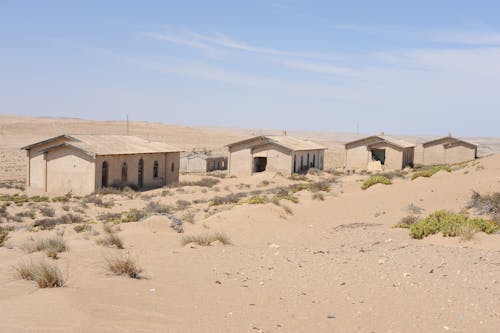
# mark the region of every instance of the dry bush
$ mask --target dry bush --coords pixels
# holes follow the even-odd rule
[[[213,234],[199,235],[193,236],[195,235],[184,236],[182,239],[182,245],[186,245],[190,243],[194,243],[201,246],[210,246],[212,242],[219,241],[221,244],[226,245],[230,245],[232,244],[229,238],[225,234],[221,233],[215,233]]]
[[[477,213],[495,216],[500,214],[500,192],[496,192],[491,194],[482,195],[477,192],[473,191],[470,199],[467,205],[467,208],[474,209]]]
[[[65,196],[59,196],[53,197],[51,201],[54,202],[69,202],[70,198],[72,197],[67,195]]]
[[[149,215],[144,211],[136,209],[132,209],[130,210],[122,213],[122,215],[121,222],[125,223],[132,222],[137,222]]]
[[[63,287],[65,284],[65,279],[63,275],[57,266],[53,264],[49,263],[45,261],[40,261],[42,262],[36,263],[31,262],[18,264],[15,268],[17,277],[21,279],[29,280],[37,282],[39,288],[46,288]]]
[[[51,257],[55,259],[57,258],[57,254],[62,252],[69,251],[69,248],[64,239],[60,236],[56,236],[49,238],[39,238],[35,240],[31,240],[23,245],[23,249],[29,253],[44,251],[46,252],[47,256]]]
[[[413,215],[403,217],[396,225],[393,226],[396,228],[411,228],[409,227],[417,222],[418,222],[418,217],[417,217]]]
[[[0,230],[0,247],[3,247],[6,241],[8,240],[9,236],[9,231],[7,230]]]
[[[183,221],[172,214],[169,214],[168,216],[171,221],[172,221],[170,227],[178,233],[183,233],[184,231],[183,225]]]
[[[55,215],[55,210],[52,208],[47,206],[43,206],[39,208],[40,213],[44,216],[47,217],[54,217]]]
[[[476,226],[470,223],[467,223],[460,228],[459,234],[462,241],[469,241],[473,240],[474,237],[478,230]]]
[[[291,215],[293,215],[293,211],[289,206],[283,205],[282,206],[282,207],[286,214]]]
[[[417,215],[421,214],[423,211],[424,210],[420,207],[412,203],[408,205],[406,209],[411,213]]]
[[[109,213],[104,213],[99,215],[97,218],[99,220],[105,222],[119,223],[121,221],[122,215],[121,213],[111,213],[107,212]]]
[[[91,225],[87,224],[81,224],[73,227],[73,228],[77,233],[88,232],[86,231],[91,231],[92,229]]]
[[[117,235],[113,233],[110,233],[104,237],[97,240],[96,239],[96,244],[104,246],[113,247],[115,247],[119,249],[123,249],[124,248],[124,244],[121,238]]]
[[[142,269],[138,265],[135,260],[128,255],[124,256],[119,256],[111,258],[106,258],[107,266],[108,270],[117,275],[124,275],[134,279],[139,279],[143,278],[141,277]]]
[[[179,199],[181,200],[177,200],[176,204],[177,206],[177,210],[184,210],[191,206],[191,202],[190,201]]]
[[[324,201],[325,199],[323,194],[319,192],[315,192],[317,193],[313,193],[312,198],[313,200],[317,200]]]
[[[227,174],[225,171],[218,170],[207,173],[209,176],[223,179],[226,178]]]
[[[68,205],[63,205],[62,208],[64,211],[69,211],[71,207]]]
[[[181,217],[182,221],[187,223],[194,224],[194,219],[195,215],[191,212],[189,212],[183,216]]]
[[[234,204],[238,203],[241,199],[247,196],[247,194],[243,192],[239,192],[241,193],[232,193],[225,196],[216,196],[209,201],[208,205],[211,206],[216,206],[228,204]]]
[[[196,181],[184,181],[177,183],[170,184],[168,187],[180,187],[191,186],[208,187],[210,188],[216,185],[216,184],[220,183],[220,180],[215,178],[207,177],[205,177],[200,180]]]

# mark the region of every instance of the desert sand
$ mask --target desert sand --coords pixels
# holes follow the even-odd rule
[[[25,217],[19,222],[2,222],[2,226],[12,225],[16,227],[0,251],[0,307],[2,332],[382,332],[499,332],[500,321],[500,234],[477,233],[469,240],[437,234],[420,240],[410,238],[408,229],[392,228],[402,218],[409,215],[408,205],[422,207],[421,217],[443,208],[457,213],[465,208],[473,190],[483,194],[500,192],[500,155],[490,155],[449,172],[440,172],[429,178],[395,177],[392,185],[376,185],[364,191],[359,186],[370,175],[321,173],[294,180],[280,175],[265,173],[245,178],[214,178],[220,182],[211,187],[187,186],[160,189],[129,195],[115,194],[103,195],[102,200],[114,203],[108,208],[89,203],[83,208],[80,198],[71,198],[68,202],[28,203],[6,208],[11,215],[31,209],[36,211],[35,220],[42,217],[39,209],[45,205],[53,208],[57,216],[70,213],[84,217],[93,230],[77,233],[73,224],[61,224],[50,230],[32,229],[32,217]],[[78,120],[39,119],[30,127],[30,119],[1,117],[2,179],[23,179],[22,156],[10,153],[17,147],[62,132],[123,131],[122,123],[100,123]],[[167,125],[136,123],[130,133],[168,141],[187,149],[206,146],[215,150],[250,133],[238,130],[198,129],[171,126],[165,134],[159,134]],[[172,221],[167,216],[153,215],[138,222],[120,223],[112,227],[124,243],[124,250],[95,244],[105,234],[100,214],[143,209],[150,201],[171,206],[176,217],[190,216],[192,221],[183,223],[184,233],[178,233],[170,227]],[[315,193],[305,190],[295,193],[298,203],[283,199],[275,203],[209,205],[212,199],[242,192],[248,196],[272,197],[272,192],[284,186],[320,182],[329,185],[330,190],[321,192],[325,200],[314,200]],[[65,287],[40,289],[35,282],[18,279],[15,273],[19,263],[46,260],[57,265],[66,276]],[[30,240],[62,235],[69,248],[54,261],[41,252],[28,253],[24,247]],[[118,255],[130,255],[143,269],[141,280],[115,275],[107,270],[106,259]],[[209,246],[182,243],[184,236],[213,234],[217,232],[225,234],[232,244],[213,243]],[[340,146],[340,135],[334,140],[318,133],[317,140]],[[200,181],[204,175],[182,175],[181,182]],[[22,190],[0,188],[0,194],[23,194]],[[497,141],[484,148],[494,153]]]

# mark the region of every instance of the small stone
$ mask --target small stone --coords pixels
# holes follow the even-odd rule
[[[336,316],[333,314],[331,314],[326,317],[329,319],[336,319]]]

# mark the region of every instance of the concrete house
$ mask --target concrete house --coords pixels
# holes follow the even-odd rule
[[[279,172],[286,174],[290,174],[304,171],[311,168],[323,169],[325,147],[309,141],[286,136],[258,136],[252,138],[227,145],[229,151],[228,166],[228,171],[230,175],[245,176],[264,171]]]
[[[227,157],[223,156],[216,156],[205,153],[199,152],[190,152],[181,154],[180,163],[180,172],[191,173],[201,173],[227,169]]]
[[[74,194],[85,195],[104,187],[116,185],[136,185],[139,189],[160,187],[173,182],[177,182],[179,178],[179,163],[181,150],[164,143],[152,142],[133,136],[105,135],[62,135],[23,147],[27,154],[27,188],[32,191],[56,194],[64,194],[70,192]]]
[[[345,167],[349,170],[358,169],[375,171],[382,170],[393,170],[402,169],[408,166],[412,168],[414,161],[414,151],[415,145],[411,143],[396,139],[383,135],[371,136],[356,140],[345,144],[346,153],[345,162]]]
[[[447,136],[426,142],[416,148],[416,152],[415,163],[426,165],[454,164],[474,160],[477,156],[477,150],[478,146],[474,144],[451,136]]]

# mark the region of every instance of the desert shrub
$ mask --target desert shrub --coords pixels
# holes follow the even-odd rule
[[[247,194],[242,192],[238,193],[232,193],[225,196],[216,196],[209,200],[208,205],[211,206],[216,206],[228,204],[234,204],[238,203],[241,199],[247,196]]]
[[[407,172],[406,172],[402,170],[394,170],[392,171],[387,171],[382,173],[376,174],[382,176],[383,176],[392,180],[392,179],[397,178],[405,178]]]
[[[196,199],[192,201],[194,204],[199,204],[206,203],[209,201],[205,199]]]
[[[477,192],[473,191],[470,199],[467,205],[467,208],[472,208],[476,210],[480,214],[486,214],[496,216],[494,215],[500,214],[500,192],[485,195],[481,195]]]
[[[68,205],[63,205],[61,208],[65,211],[69,211],[71,207]]]
[[[57,196],[52,198],[52,202],[63,202],[65,203],[69,201],[71,197],[69,196]]]
[[[77,233],[88,232],[86,231],[91,231],[92,229],[91,225],[87,224],[81,224],[73,227],[73,228]]]
[[[256,186],[260,187],[264,187],[269,185],[271,183],[267,180],[263,180]]]
[[[122,213],[121,223],[122,222],[126,223],[131,222],[137,222],[148,215],[145,211],[140,210],[136,209],[132,209],[130,210]]]
[[[440,171],[445,171],[450,172],[452,171],[450,166],[448,165],[437,165],[439,166],[424,167],[420,170],[422,171],[415,172],[412,176],[412,180],[416,179],[420,177],[424,177],[428,178],[433,176],[436,173]]]
[[[422,213],[423,211],[424,210],[420,207],[412,203],[407,206],[407,211],[408,211],[413,214],[415,214],[417,215]]]
[[[142,273],[142,269],[138,265],[134,259],[128,255],[124,256],[119,256],[111,258],[106,258],[107,266],[108,270],[117,275],[124,275],[134,279],[140,279],[142,278],[140,274]]]
[[[168,216],[171,221],[172,221],[170,227],[178,233],[183,233],[184,231],[183,225],[183,221],[172,214],[169,214]]]
[[[294,181],[307,181],[307,179],[306,175],[295,173],[293,173],[287,178]]]
[[[73,212],[83,214],[85,213],[85,210],[82,208],[75,206],[73,207],[72,208]]]
[[[313,200],[317,200],[324,201],[325,199],[323,194],[319,192],[315,192],[317,193],[313,193],[312,198]]]
[[[410,228],[410,226],[414,224],[418,221],[418,217],[417,217],[413,215],[409,215],[404,217],[395,225],[393,226],[396,228]]]
[[[323,171],[319,169],[315,168],[311,168],[307,170],[307,175],[321,176],[319,175],[323,174]]]
[[[124,244],[121,238],[117,235],[113,233],[108,233],[105,237],[101,238],[96,241],[97,244],[100,245],[111,247],[115,247],[119,249],[123,249],[124,248]]]
[[[25,189],[24,181],[12,180],[7,180],[5,181],[1,181],[0,184],[0,188],[14,189],[18,189],[22,191],[26,190]]]
[[[194,181],[184,181],[177,183],[175,183],[168,186],[173,187],[178,187],[191,186],[208,187],[210,188],[214,186],[219,183],[220,183],[220,180],[215,178],[207,177],[205,177],[200,180]]]
[[[275,196],[271,198],[270,201],[273,204],[277,206],[280,206],[280,199],[276,196]]]
[[[364,181],[361,187],[364,190],[368,189],[370,187],[376,184],[381,184],[388,185],[392,184],[391,180],[389,178],[382,176],[378,176],[373,176],[368,179]]]
[[[323,181],[319,181],[319,182],[306,183],[302,183],[296,184],[290,186],[290,190],[293,194],[294,193],[301,191],[306,190],[313,192],[320,192],[318,191],[329,192],[331,189],[330,184],[327,182]]]
[[[410,235],[414,238],[420,239],[433,234],[440,232],[446,237],[453,237],[459,235],[463,227],[467,225],[485,233],[492,233],[499,230],[499,226],[494,222],[475,217],[471,218],[465,215],[452,213],[441,210],[442,211],[437,211],[431,214],[427,217],[418,221],[410,226]]]
[[[39,238],[34,240],[30,240],[29,242],[23,245],[23,249],[29,253],[44,251],[53,250],[59,252],[64,252],[70,250],[64,239],[60,236],[55,236],[48,238]]]
[[[39,208],[40,213],[44,216],[49,217],[54,217],[55,215],[55,210],[52,208],[47,206],[43,206]]]
[[[145,206],[144,210],[147,212],[154,214],[166,214],[170,213],[171,209],[171,207],[167,205],[158,202],[152,201],[151,201]]]
[[[104,201],[101,197],[96,195],[97,194],[90,194],[82,198],[82,203],[87,204],[91,203],[97,206],[102,207],[109,208],[115,205],[114,204],[112,201]],[[124,193],[120,191],[119,193],[121,194]]]
[[[5,243],[9,237],[9,231],[7,230],[0,230],[0,247],[3,247]]]
[[[209,176],[223,179],[226,178],[227,174],[225,171],[216,170],[218,171],[213,171],[208,173]]]
[[[473,239],[475,235],[478,231],[477,227],[473,224],[471,223],[467,223],[460,228],[459,233],[460,236],[463,241],[469,241]]]
[[[0,195],[0,201],[17,204],[17,205],[21,205],[26,202],[29,202],[29,198],[25,195],[13,194],[15,195]]]
[[[286,214],[291,215],[293,215],[293,210],[289,207],[285,205],[282,205],[282,207]]]
[[[242,203],[252,204],[264,204],[268,202],[268,199],[265,197],[259,196],[256,196],[252,197],[243,201]]]
[[[36,220],[33,224],[33,227],[37,227],[43,230],[50,230],[54,228],[58,223],[56,219],[54,218],[42,218],[44,219],[40,219]]]
[[[36,215],[36,213],[34,209],[32,207],[32,209],[19,212],[15,214],[15,220],[18,222],[22,221],[22,218],[28,217],[32,219],[35,219]]]
[[[65,279],[59,268],[56,265],[43,261],[39,263],[31,263],[33,262],[19,264],[16,268],[16,275],[22,279],[35,281],[38,285],[39,288],[46,288],[63,287],[65,284]]]
[[[181,217],[182,221],[187,223],[194,224],[194,219],[195,215],[193,213],[189,212],[183,216]]]
[[[82,216],[74,214],[69,213],[64,215],[63,215],[57,220],[59,220],[58,224],[68,224],[79,223],[84,222],[84,218]]]
[[[116,213],[106,212],[108,213],[103,213],[98,216],[98,220],[105,222],[119,223],[121,220],[122,214],[120,213]]]
[[[33,196],[29,198],[29,201],[32,202],[48,202],[51,200],[48,197],[44,196]]]
[[[183,210],[187,208],[191,205],[191,203],[190,201],[179,199],[181,200],[177,200],[176,205],[178,210]]]
[[[210,246],[212,242],[219,241],[221,244],[226,245],[231,245],[231,241],[230,240],[225,234],[219,232],[217,233],[202,235],[194,235],[184,236],[182,239],[182,244],[185,245],[190,243],[194,243],[201,246]]]

